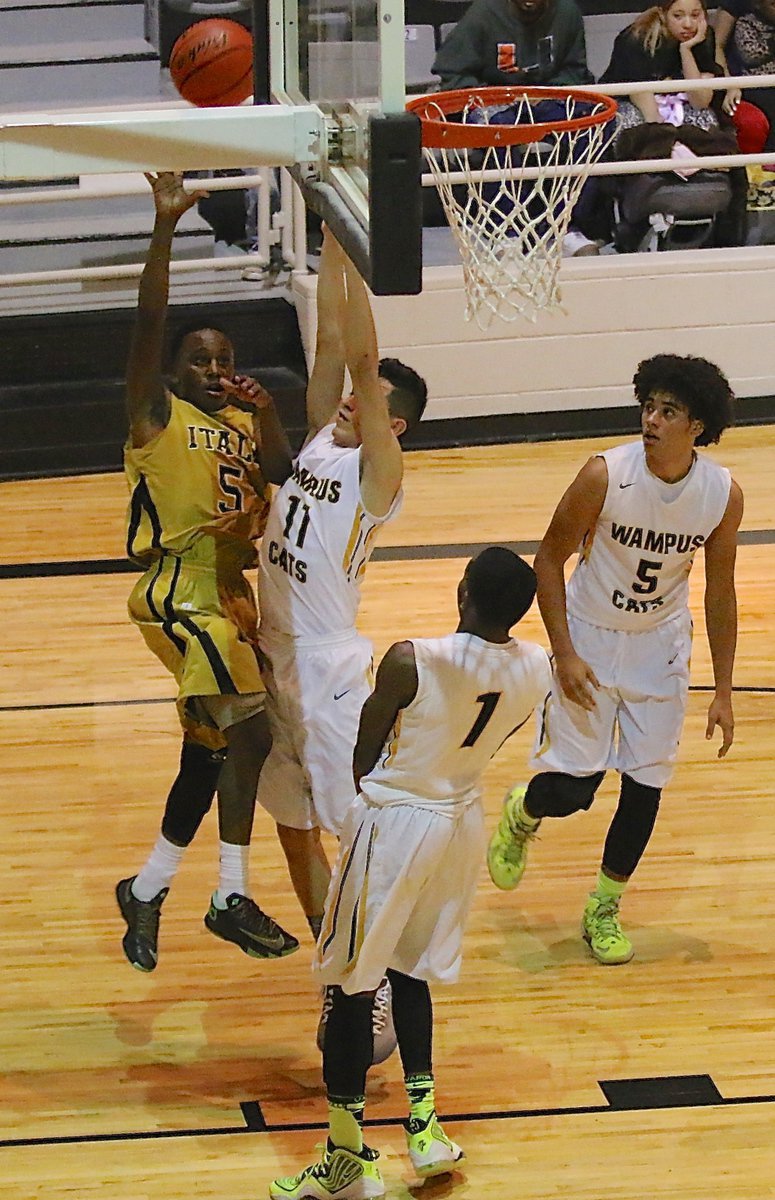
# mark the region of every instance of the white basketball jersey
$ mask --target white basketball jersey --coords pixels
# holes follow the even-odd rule
[[[359,605],[361,582],[379,527],[397,515],[403,498],[400,490],[385,517],[374,517],[365,511],[360,494],[360,449],[340,448],[333,443],[333,423],[320,430],[299,453],[290,476],[280,489],[272,504],[259,554],[259,601],[262,631],[305,639],[324,638],[353,629]]]
[[[467,633],[455,633],[439,639],[413,639],[419,686],[414,700],[400,712],[375,768],[361,779],[361,790],[367,802],[380,806],[406,802],[451,813],[479,798],[481,773],[504,741],[524,723],[551,690],[551,669],[546,651],[536,644],[514,640],[498,645]]]
[[[728,502],[731,480],[729,471],[697,453],[688,475],[676,483],[665,483],[649,471],[642,442],[632,442],[602,453],[609,474],[605,501],[594,529],[588,533],[567,589],[567,612],[590,624],[620,630],[646,630],[688,609],[688,578],[696,552],[722,520]]]

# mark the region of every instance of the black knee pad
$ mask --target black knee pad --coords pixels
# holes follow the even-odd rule
[[[185,739],[182,747],[179,772],[169,793],[161,826],[163,835],[170,841],[179,846],[186,846],[190,844],[212,804],[225,754],[225,750],[214,751],[198,743]]]
[[[612,875],[627,879],[632,875],[646,848],[655,824],[661,796],[661,789],[640,784],[624,773],[621,780],[621,788],[618,806],[607,835],[603,856],[603,867]]]
[[[534,777],[529,783],[525,799],[525,807],[528,813],[535,818],[552,817],[563,817],[581,810],[588,810],[591,806],[596,792],[606,773],[602,771],[593,775],[577,777],[562,773],[542,773]]]
[[[661,789],[639,783],[626,774],[622,774],[619,802],[619,808],[628,808],[632,806],[639,814],[645,811],[650,811],[656,816],[661,797]]]

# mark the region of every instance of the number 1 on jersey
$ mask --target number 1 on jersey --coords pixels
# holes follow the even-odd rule
[[[290,496],[288,512],[282,536],[287,540],[291,538],[291,532],[300,504],[303,512],[296,536],[295,544],[297,548],[303,547],[304,541],[310,521],[310,509],[308,504],[301,502],[298,496]]]
[[[482,707],[467,736],[461,744],[461,748],[473,746],[481,735],[492,716],[502,693],[498,692],[488,692],[478,696],[477,701]]]

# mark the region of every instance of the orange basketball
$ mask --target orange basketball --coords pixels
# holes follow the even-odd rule
[[[237,105],[249,97],[253,90],[252,68],[253,64],[253,46],[251,33],[238,23],[227,19],[214,18],[201,21],[187,28],[173,46],[170,57],[170,72],[173,83],[182,97],[193,104],[203,107]]]

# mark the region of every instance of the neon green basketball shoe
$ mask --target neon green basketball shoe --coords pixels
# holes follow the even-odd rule
[[[535,837],[541,821],[530,824],[521,818],[518,810],[520,801],[526,793],[525,786],[515,786],[506,796],[500,821],[490,840],[487,856],[488,870],[492,881],[500,890],[512,890],[519,884],[526,866],[529,844]]]
[[[324,1149],[321,1161],[306,1168],[295,1176],[275,1179],[269,1186],[269,1195],[274,1200],[367,1200],[384,1196],[385,1188],[380,1171],[376,1165],[378,1152],[365,1146],[360,1153],[340,1147],[333,1147],[329,1145]]]
[[[631,960],[634,954],[634,949],[632,943],[622,930],[619,917],[619,899],[615,897],[601,899],[595,893],[591,893],[586,903],[582,919],[582,934],[588,945],[593,956],[603,965],[616,965],[625,963]]]
[[[410,1159],[417,1174],[423,1178],[449,1173],[466,1161],[463,1150],[445,1134],[433,1111],[425,1122],[412,1118],[405,1124],[407,1142]]]

